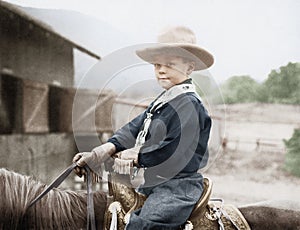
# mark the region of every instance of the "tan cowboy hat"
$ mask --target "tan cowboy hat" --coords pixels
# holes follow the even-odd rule
[[[164,31],[159,35],[157,40],[158,44],[142,49],[136,51],[136,54],[142,59],[147,62],[151,63],[155,63],[155,59],[160,55],[173,56],[178,56],[191,61],[195,62],[195,70],[203,70],[208,68],[214,63],[214,59],[212,55],[207,51],[200,47],[196,45],[196,37],[194,33],[189,28],[181,26],[177,26],[168,29]]]

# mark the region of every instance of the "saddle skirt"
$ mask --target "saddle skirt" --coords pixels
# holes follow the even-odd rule
[[[222,199],[213,200],[209,200],[212,192],[212,181],[205,176],[203,182],[204,185],[203,192],[199,200],[186,223],[179,229],[192,230],[190,229],[205,230],[218,230],[223,228],[219,225],[222,225],[224,230],[251,230],[246,220],[238,209],[232,205],[224,205],[218,201]],[[124,230],[126,224],[129,220],[130,214],[135,210],[141,208],[147,197],[144,195],[136,192],[135,189],[130,186],[130,179],[128,175],[122,175],[115,173],[109,173],[109,191],[110,201],[107,209],[105,213],[104,226],[104,230]]]

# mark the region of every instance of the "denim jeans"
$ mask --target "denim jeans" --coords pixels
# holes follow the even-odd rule
[[[151,188],[142,188],[138,191],[147,195],[148,196],[142,208],[137,210],[131,214],[129,222],[126,226],[125,230],[137,230],[150,229],[165,230],[178,229],[189,217],[195,205],[198,201],[203,191],[203,178],[201,174],[196,173],[188,176],[173,178],[163,183]]]

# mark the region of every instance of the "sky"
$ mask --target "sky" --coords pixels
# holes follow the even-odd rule
[[[232,76],[248,75],[260,82],[266,79],[271,70],[284,66],[291,62],[300,62],[300,1],[295,0],[180,0],[86,0],[5,0],[11,3],[31,7],[55,9],[65,9],[74,10],[97,18],[111,25],[130,37],[131,45],[150,42],[156,42],[156,35],[166,26],[181,25],[190,27],[196,33],[198,45],[208,50],[214,55],[215,63],[209,70],[217,82],[222,82]],[[122,48],[116,45],[115,50]],[[99,55],[107,55],[108,53]]]

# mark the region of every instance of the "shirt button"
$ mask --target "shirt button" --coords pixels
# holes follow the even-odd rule
[[[161,113],[159,112],[161,111],[157,111],[157,114]]]

